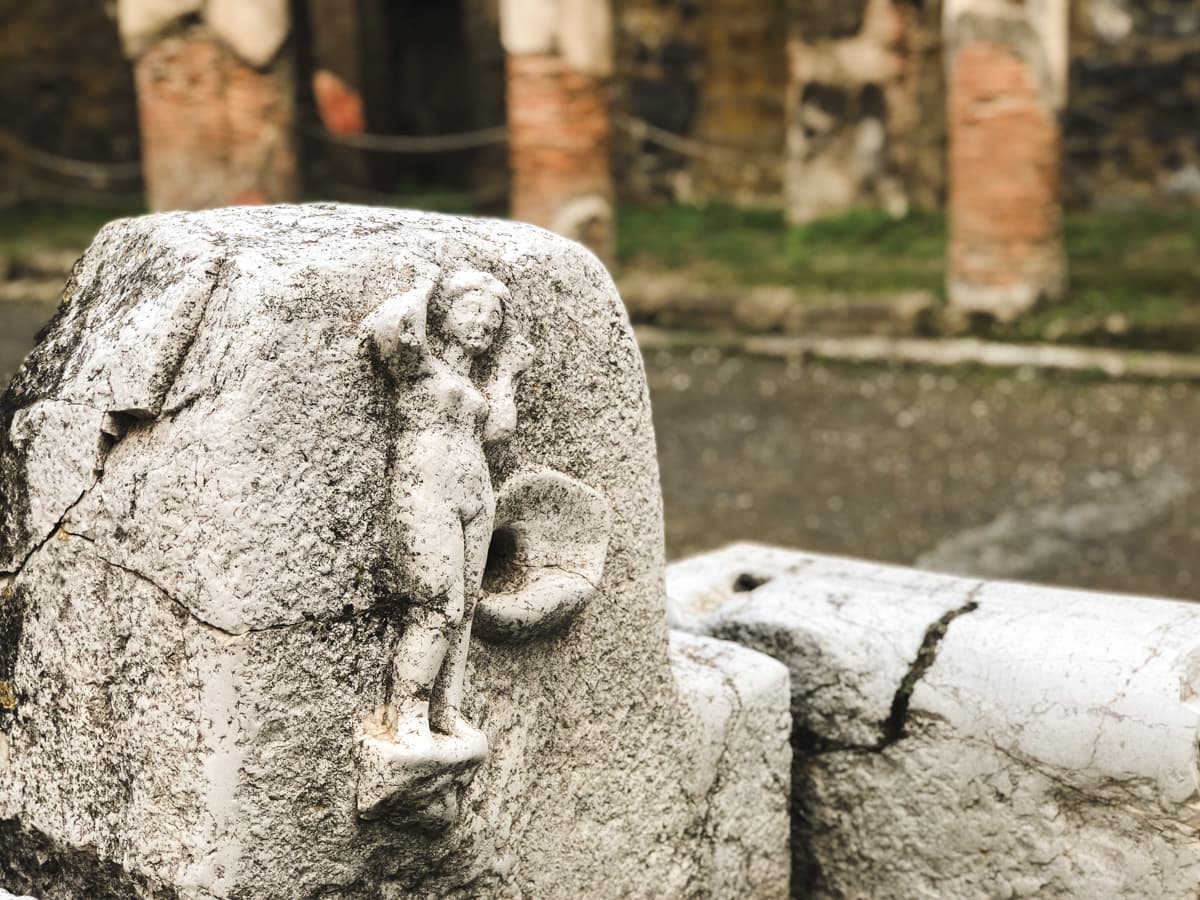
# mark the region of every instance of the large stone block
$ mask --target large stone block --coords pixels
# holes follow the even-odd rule
[[[580,247],[531,226],[341,206],[243,208],[145,217],[109,224],[75,268],[57,318],[4,397],[0,443],[0,885],[47,899],[88,897],[783,896],[786,892],[786,670],[770,659],[717,641],[678,638],[671,653],[663,606],[661,506],[647,393],[637,346],[609,275]]]
[[[743,643],[786,662],[792,674],[794,891],[815,897],[1194,897],[1200,866],[1200,605],[1139,597],[1123,597],[960,578],[750,545],[739,545],[668,568],[669,615],[676,625]]]

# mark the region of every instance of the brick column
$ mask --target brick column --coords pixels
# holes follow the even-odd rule
[[[530,0],[501,0],[502,39],[507,53],[507,107],[510,148],[512,217],[537,224],[584,243],[603,260],[611,263],[614,252],[613,212],[614,190],[611,163],[610,79],[612,62],[611,21],[607,0],[565,0],[556,6]]]
[[[1067,0],[1027,0],[1026,4],[997,0],[950,0],[945,7],[948,62],[949,230],[947,289],[952,320],[962,321],[977,315],[1009,321],[1044,301],[1060,299],[1066,288],[1066,265],[1061,236],[1061,132],[1058,114],[1066,95]]]
[[[297,179],[293,69],[291,55],[284,45],[289,25],[285,3],[280,0],[209,0],[199,21],[199,3],[189,24],[169,15],[157,15],[162,4],[125,0],[119,4],[120,25],[127,53],[133,57],[142,141],[142,164],[148,204],[152,209],[193,209],[244,203],[276,202],[296,199]],[[173,7],[171,13],[177,16],[188,10]]]

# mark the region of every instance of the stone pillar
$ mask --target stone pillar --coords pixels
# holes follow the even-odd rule
[[[614,250],[613,212],[614,190],[610,156],[611,138],[609,79],[612,69],[612,21],[607,0],[501,0],[501,36],[507,55],[507,93],[511,178],[511,212],[514,218],[536,224],[586,244],[604,260],[611,261]]]
[[[950,229],[947,286],[952,317],[963,319],[978,314],[1001,321],[1011,320],[1041,302],[1061,298],[1066,288],[1066,264],[1061,237],[1060,169],[1061,165],[1061,131],[1058,114],[1065,101],[1067,80],[1067,0],[1030,0],[1021,4],[994,0],[948,0],[944,11],[948,76],[949,204]]]
[[[134,60],[147,204],[153,209],[192,209],[233,204],[277,202],[294,199],[298,190],[292,57],[285,46],[290,25],[286,0],[178,0],[168,3],[145,0],[122,0],[118,5],[119,24],[126,53]]]

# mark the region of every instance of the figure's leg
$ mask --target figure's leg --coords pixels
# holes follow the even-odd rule
[[[405,568],[409,574],[408,581],[418,595],[412,598],[413,604],[407,614],[404,629],[397,643],[393,660],[392,704],[397,714],[397,739],[430,740],[430,705],[439,673],[444,668],[448,649],[464,615],[464,595],[461,575],[463,567],[463,531],[457,520],[448,517],[440,523],[425,521],[418,526],[421,531],[411,530],[412,539],[406,550]]]
[[[461,624],[453,633],[434,691],[432,714],[434,727],[445,733],[460,733],[476,731],[463,718],[461,710],[472,620],[478,600],[492,532],[494,516],[489,503],[484,510],[463,525],[464,547],[463,585],[464,597],[464,613]]]

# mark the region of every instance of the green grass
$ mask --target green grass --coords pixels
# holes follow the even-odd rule
[[[870,292],[918,289],[937,290],[943,277],[940,250],[944,242],[944,224],[940,216],[915,214],[898,221],[873,213],[857,213],[788,229],[778,211],[744,210],[722,205],[705,207],[621,208],[618,217],[618,257],[623,264],[685,271],[700,279],[722,284],[786,284],[819,292]]]
[[[920,290],[942,297],[946,224],[940,213],[915,212],[898,221],[876,212],[856,212],[798,227],[787,227],[778,211],[713,204],[705,207],[621,207],[617,223],[618,258],[622,266],[676,272],[712,285],[788,285],[817,299],[831,294],[869,296]],[[1070,294],[1066,302],[1037,311],[992,335],[1003,339],[1066,341],[1120,346],[1200,351],[1200,210],[1073,214],[1067,217],[1063,232],[1070,263]],[[0,208],[0,255],[17,263],[43,250],[82,251],[106,221],[142,211],[132,202],[127,209],[31,207]],[[430,193],[427,206],[446,204],[448,197]]]
[[[1048,340],[1118,346],[1195,351],[1200,350],[1200,210],[1076,214],[1068,217],[1064,227],[1064,239],[1070,266],[1070,291],[1064,303],[1038,310],[1006,329],[1003,336],[1024,340]]]
[[[0,255],[18,264],[33,255],[49,250],[83,252],[101,226],[114,219],[143,212],[142,208],[131,204],[128,208],[17,206],[0,209]]]
[[[882,294],[924,289],[942,298],[946,226],[941,213],[917,212],[897,221],[881,213],[857,212],[797,227],[787,227],[778,212],[715,205],[704,207],[621,208],[618,218],[618,257],[623,266],[680,271],[713,284],[785,284],[813,294]],[[1063,233],[1070,264],[1070,295],[1064,303],[1031,314],[1014,325],[993,331],[995,337],[1017,340],[1055,340],[1137,347],[1200,350],[1200,210],[1073,214],[1067,217]]]

